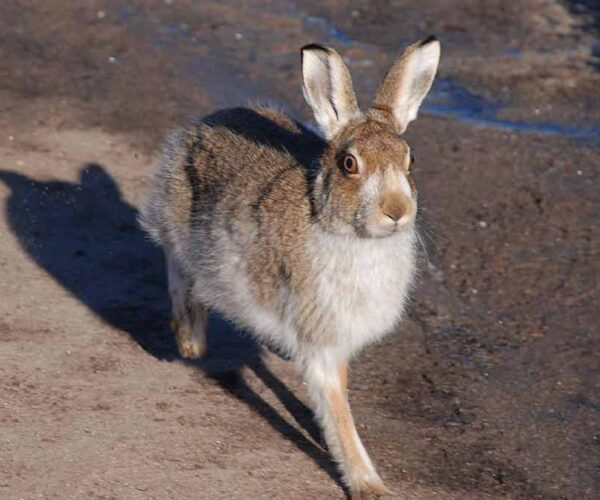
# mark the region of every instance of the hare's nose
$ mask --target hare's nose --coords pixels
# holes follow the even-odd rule
[[[397,194],[386,196],[381,205],[381,210],[383,214],[393,221],[396,222],[401,219],[406,212],[406,204],[402,196]]]

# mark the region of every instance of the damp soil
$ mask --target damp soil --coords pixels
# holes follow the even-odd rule
[[[600,297],[599,157],[600,9],[591,1],[521,0],[517,2],[462,0],[450,3],[422,1],[233,2],[149,1],[22,2],[9,0],[0,5],[0,451],[0,498],[345,498],[338,476],[313,425],[305,390],[290,364],[217,318],[212,319],[208,357],[195,364],[179,359],[168,323],[169,309],[162,256],[136,226],[137,207],[144,197],[160,141],[170,129],[215,109],[251,101],[283,106],[300,119],[311,120],[300,92],[298,47],[315,40],[337,47],[350,66],[361,102],[367,103],[384,71],[403,46],[434,32],[442,41],[443,57],[438,81],[407,137],[416,154],[415,173],[420,199],[420,274],[407,318],[395,334],[366,350],[352,363],[350,397],[359,430],[386,483],[403,499],[476,499],[495,498],[592,499],[600,497]]]

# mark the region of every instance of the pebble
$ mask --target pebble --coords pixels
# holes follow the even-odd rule
[[[113,56],[111,56],[108,58],[108,62],[111,64],[115,64],[117,61],[117,59]]]
[[[487,222],[482,220],[481,219],[478,223],[478,225],[482,228],[487,228],[488,226]]]

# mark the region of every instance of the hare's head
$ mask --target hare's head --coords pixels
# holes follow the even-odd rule
[[[332,49],[312,44],[302,48],[303,93],[329,144],[321,160],[322,166],[317,178],[315,192],[320,221],[329,231],[348,234],[354,233],[362,237],[383,237],[412,227],[416,216],[416,189],[411,174],[412,158],[410,147],[401,136],[410,122],[416,118],[419,106],[431,87],[439,62],[440,44],[434,37],[409,46],[392,67],[378,89],[374,102],[365,114],[359,109],[350,74],[340,55]]]

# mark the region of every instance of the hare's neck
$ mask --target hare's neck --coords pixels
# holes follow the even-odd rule
[[[354,232],[350,234],[339,234],[330,232],[319,224],[314,224],[312,234],[312,241],[313,257],[317,258],[315,265],[323,264],[358,267],[364,266],[363,269],[368,275],[375,265],[384,269],[406,266],[414,266],[416,233],[414,229],[407,230],[382,238],[365,238],[357,237]]]
[[[362,346],[392,331],[402,315],[414,273],[415,265],[415,231],[409,231],[378,239],[361,239],[354,236],[342,236],[325,232],[322,228],[315,228],[312,243],[312,262],[313,284],[316,295],[316,303],[322,308],[323,328],[330,329],[349,354],[355,352]]]
[[[335,281],[354,288],[364,286],[368,288],[380,286],[404,288],[412,278],[415,263],[416,251],[415,246],[416,234],[414,230],[405,231],[383,238],[360,238],[353,235],[342,235],[330,233],[317,225],[313,230],[312,241],[312,264],[313,272],[317,275],[327,275]]]

